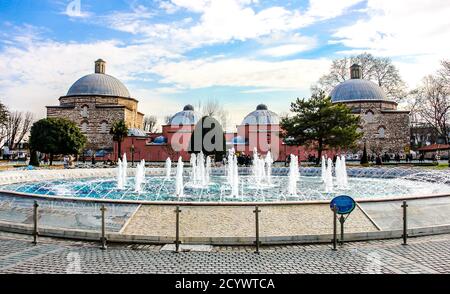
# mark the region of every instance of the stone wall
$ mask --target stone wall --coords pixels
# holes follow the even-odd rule
[[[60,106],[51,106],[47,107],[47,117],[60,117],[68,119],[76,123],[87,137],[88,140],[87,149],[102,149],[113,148],[112,136],[108,132],[115,121],[124,120],[128,127],[133,128],[142,128],[143,120],[143,115],[137,112],[138,100],[113,97],[81,96],[79,97],[60,97]],[[87,107],[87,111],[83,111],[83,107]]]
[[[397,106],[395,103],[373,102],[356,103],[347,103],[347,106],[351,107],[361,118],[361,130],[364,134],[362,139],[358,143],[358,151],[364,150],[363,149],[365,141],[367,144],[367,149],[369,154],[386,152],[391,153],[404,152],[405,147],[410,147],[409,111],[397,111]],[[383,130],[384,128],[384,137],[383,134]]]

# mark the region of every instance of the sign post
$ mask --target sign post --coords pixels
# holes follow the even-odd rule
[[[344,195],[334,197],[330,203],[330,207],[333,212],[333,218],[334,216],[333,222],[334,226],[333,231],[334,235],[333,242],[333,250],[336,250],[336,224],[337,214],[340,214],[339,220],[341,227],[341,232],[340,245],[344,245],[344,224],[346,220],[350,214],[356,207],[356,203],[352,197]]]

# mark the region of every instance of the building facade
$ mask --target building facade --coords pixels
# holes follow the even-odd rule
[[[86,148],[94,150],[113,150],[113,144],[112,137],[109,133],[111,126],[117,121],[124,120],[129,129],[142,129],[144,115],[138,111],[138,100],[132,97],[124,84],[114,77],[106,74],[106,62],[100,59],[95,62],[95,73],[82,77],[71,86],[67,94],[59,98],[59,106],[47,106],[47,118],[59,117],[68,119],[76,123],[87,138],[88,142]]]
[[[388,99],[383,90],[376,84],[370,81],[361,79],[361,67],[355,64],[350,68],[351,74],[351,79],[346,81],[335,87],[331,93],[332,103],[343,103],[352,109],[353,114],[361,116],[361,124],[358,130],[363,133],[363,137],[357,144],[357,150],[362,150],[365,143],[368,151],[373,154],[390,153],[388,154],[408,152],[410,144],[410,112],[398,110],[398,104],[394,101]]]

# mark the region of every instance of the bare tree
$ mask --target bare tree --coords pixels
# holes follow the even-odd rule
[[[444,79],[437,75],[429,75],[424,78],[421,86],[416,90],[417,100],[416,114],[417,114],[419,120],[425,122],[434,128],[439,136],[444,139],[445,143],[448,144],[449,140],[448,140],[450,112],[450,95],[449,88]]]
[[[144,129],[146,132],[153,133],[157,132],[158,128],[157,126],[158,120],[156,116],[154,115],[149,115],[144,118],[144,122],[143,123],[144,125]]]
[[[174,116],[172,115],[167,115],[164,117],[164,121],[166,125],[170,124],[171,118]]]
[[[7,122],[9,114],[7,107],[2,103],[0,101],[0,143],[2,147],[3,145],[3,143],[7,136],[7,130],[6,125],[7,127]]]
[[[313,92],[318,89],[322,89],[327,93],[331,93],[332,89],[341,83],[351,78],[349,69],[351,65],[356,63],[361,66],[362,79],[370,80],[378,84],[385,92],[387,96],[397,101],[399,101],[406,97],[407,93],[405,83],[400,76],[398,69],[394,66],[389,58],[376,57],[368,53],[363,53],[359,55],[333,60],[330,68],[330,72],[320,78],[316,85],[312,87]]]
[[[6,138],[9,149],[15,149],[17,144],[20,143],[29,132],[32,126],[34,119],[33,114],[29,112],[21,112],[16,111],[9,113],[8,117],[6,121]]]
[[[229,113],[217,99],[210,99],[202,106],[201,102],[199,102],[199,106],[200,106],[202,110],[202,114],[206,116],[210,116],[213,117],[218,120],[220,124],[221,124],[224,130],[227,128],[229,120]]]

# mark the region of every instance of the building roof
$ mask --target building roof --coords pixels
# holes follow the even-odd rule
[[[148,136],[146,132],[143,130],[136,128],[129,128],[128,131],[128,136],[133,137],[146,137]]]
[[[169,122],[169,125],[195,125],[200,120],[201,116],[201,114],[195,111],[194,107],[191,105],[186,105],[183,109],[183,111],[177,113],[173,116],[172,117]]]
[[[390,101],[386,96],[383,90],[378,85],[371,81],[360,79],[352,79],[344,82],[335,87],[331,93],[332,101],[336,103],[339,102],[366,101]]]
[[[278,115],[274,112],[269,110],[267,106],[263,104],[261,104],[257,106],[256,110],[247,115],[243,120],[241,125],[276,125],[280,123],[280,120]]]
[[[81,78],[72,85],[68,91],[67,96],[80,96],[93,95],[110,96],[119,97],[130,98],[130,94],[128,90],[124,84],[116,78],[112,76],[106,74],[102,74],[94,73],[85,76]]]
[[[450,150],[450,145],[444,144],[431,144],[433,145],[425,146],[423,147],[418,149],[418,151],[429,152],[441,150]]]

